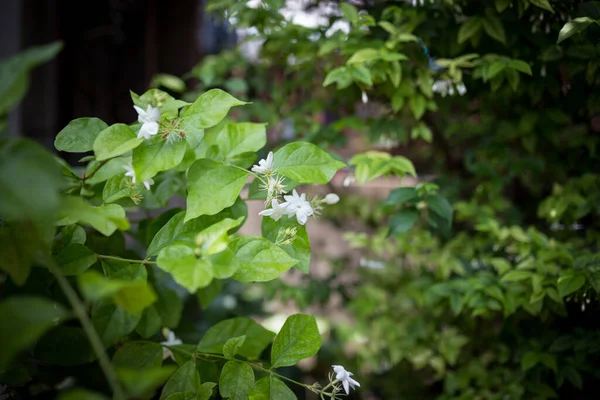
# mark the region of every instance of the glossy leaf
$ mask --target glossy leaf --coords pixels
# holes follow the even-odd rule
[[[275,368],[294,365],[301,360],[312,356],[318,352],[322,342],[314,316],[301,314],[297,314],[289,317],[275,338],[271,352],[271,363],[273,368]]]
[[[69,245],[56,256],[56,260],[63,274],[67,276],[78,275],[85,271],[97,261],[97,257],[95,253],[83,244],[74,243]]]
[[[54,144],[55,148],[60,151],[79,153],[87,152],[93,150],[93,145],[99,133],[108,128],[108,125],[103,121],[97,118],[79,118],[72,121],[64,128],[59,132],[55,139]]]
[[[326,184],[331,180],[337,171],[345,166],[344,163],[335,159],[315,145],[310,143],[298,142],[288,144],[274,153],[273,168],[283,175],[299,183],[315,183]]]
[[[142,143],[144,139],[138,138],[132,129],[127,124],[116,124],[107,128],[98,134],[93,145],[93,150],[98,161],[101,161],[116,157],[131,151]]]

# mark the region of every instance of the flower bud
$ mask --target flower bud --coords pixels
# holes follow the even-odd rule
[[[326,195],[324,201],[328,204],[332,205],[338,203],[340,199],[338,195],[334,193],[330,193]]]

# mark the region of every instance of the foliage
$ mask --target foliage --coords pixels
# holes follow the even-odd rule
[[[139,121],[109,125],[96,118],[81,118],[70,122],[56,137],[55,148],[60,151],[83,154],[78,166],[71,166],[28,139],[16,138],[0,141],[0,261],[2,298],[0,302],[0,382],[25,397],[57,394],[62,399],[105,399],[112,393],[114,399],[150,399],[160,392],[160,399],[207,399],[216,397],[233,399],[296,398],[284,381],[329,398],[336,398],[343,381],[333,379],[326,385],[300,383],[277,372],[279,367],[288,367],[316,354],[322,343],[314,316],[302,314],[291,315],[279,333],[269,332],[246,314],[183,333],[194,339],[182,343],[173,332],[194,322],[184,317],[186,304],[201,302],[204,307],[231,281],[254,282],[274,280],[293,266],[307,272],[311,251],[303,220],[264,218],[264,238],[236,234],[247,218],[247,205],[241,194],[250,176],[268,188],[268,197],[276,200],[284,189],[277,187],[275,195],[268,180],[280,172],[292,188],[300,183],[327,183],[345,164],[311,143],[293,142],[268,157],[276,161],[262,174],[249,169],[266,143],[265,124],[233,122],[225,118],[231,108],[247,104],[219,89],[208,90],[192,102],[178,100],[157,88],[140,95],[131,93]],[[41,59],[34,49],[10,60],[35,60],[24,64],[29,68]],[[323,205],[325,200],[298,196],[294,189],[294,197],[302,198],[304,210]],[[185,211],[167,205],[185,198]]]
[[[335,222],[346,228],[348,220],[361,216],[369,233],[348,234],[347,241],[362,251],[364,263],[355,282],[341,284],[328,277],[329,289],[313,281],[300,290],[275,282],[270,290],[306,305],[323,299],[322,290],[344,293],[354,325],[337,325],[337,334],[357,351],[356,363],[371,374],[370,390],[387,398],[495,399],[510,398],[575,398],[595,391],[598,380],[597,325],[590,316],[598,307],[598,183],[597,158],[599,98],[598,49],[600,3],[593,1],[502,0],[470,1],[452,0],[344,3],[330,9],[325,22],[314,28],[297,25],[277,11],[284,5],[281,0],[254,2],[223,0],[211,2],[211,10],[229,16],[235,27],[251,32],[247,39],[262,42],[257,61],[234,56],[243,49],[212,56],[191,71],[203,89],[229,85],[257,100],[245,117],[272,121],[277,138],[283,141],[299,136],[318,145],[346,143],[350,133],[359,132],[379,149],[357,155],[350,160],[359,184],[383,175],[415,173],[402,163],[408,153],[422,174],[433,174],[436,184],[423,180],[414,188],[393,189],[385,203],[372,208],[363,200],[343,200]],[[317,1],[306,8],[321,9]],[[343,259],[344,267],[354,260]]]

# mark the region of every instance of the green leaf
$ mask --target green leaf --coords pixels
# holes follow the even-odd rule
[[[60,234],[62,244],[66,247],[72,244],[85,244],[86,238],[86,234],[84,229],[78,225],[74,224],[72,225],[68,225],[64,227],[61,231],[61,236]]]
[[[63,204],[61,208],[61,215],[62,219],[56,225],[66,225],[78,222],[87,223],[104,235],[109,236],[113,234],[117,229],[126,230],[130,227],[124,210],[121,206],[114,204],[105,205],[96,207],[88,205],[83,199],[76,197],[68,197],[63,200]]]
[[[217,125],[227,114],[231,107],[247,104],[249,103],[241,101],[219,89],[212,89],[201,95],[188,107],[181,114],[184,120],[198,129],[203,129]]]
[[[352,25],[356,24],[359,20],[359,14],[357,8],[352,5],[348,3],[341,3],[340,5],[340,9],[345,19],[347,19]]]
[[[97,261],[97,257],[95,253],[83,244],[74,243],[67,246],[56,256],[56,260],[59,265],[62,272],[65,276],[69,276],[78,275],[85,271]]]
[[[527,74],[531,76],[532,74],[531,67],[525,61],[521,60],[518,60],[514,59],[516,60],[511,60],[508,65],[508,66],[521,72]]]
[[[119,368],[116,370],[117,374],[130,398],[142,399],[148,399],[153,397],[155,391],[166,382],[176,369],[176,366],[168,365],[170,366],[147,368],[142,370],[126,368]]]
[[[234,359],[239,349],[243,344],[247,336],[243,335],[244,336],[240,336],[228,339],[223,346],[223,354],[226,358],[230,359]]]
[[[109,400],[109,398],[104,395],[100,393],[80,388],[76,388],[74,389],[69,389],[68,391],[60,392],[56,400]]]
[[[187,143],[182,140],[168,140],[164,139],[159,134],[153,137],[144,141],[132,151],[132,164],[138,181],[142,182],[153,177],[159,172],[175,168],[181,163],[185,154]]]
[[[113,356],[112,363],[117,368],[127,368],[140,370],[150,368],[159,367],[162,365],[163,357],[163,349],[161,345],[157,343],[145,342],[129,342],[120,347]]]
[[[505,72],[506,77],[513,91],[517,90],[519,85],[520,79],[518,72],[514,69],[506,69]]]
[[[203,310],[207,309],[215,298],[219,296],[223,290],[224,284],[224,280],[213,280],[210,285],[205,288],[199,289],[196,294],[199,302]],[[216,272],[216,268],[217,269],[213,263],[213,268]]]
[[[193,249],[183,245],[175,244],[162,249],[159,254],[157,260],[158,267],[171,274],[176,282],[187,289],[191,293],[195,293],[197,289],[208,286],[211,282],[213,278],[213,274],[212,265],[207,261],[203,259],[197,259]]]
[[[451,227],[453,215],[453,210],[451,205],[445,198],[438,194],[432,196],[428,196],[427,199],[428,206],[430,210],[441,218],[444,223],[444,226],[447,230]]]
[[[181,366],[169,379],[163,389],[159,400],[188,400],[197,399],[196,393],[201,385],[200,377],[195,364],[194,360],[190,360]]]
[[[142,189],[142,184],[138,183],[132,185],[131,179],[125,176],[125,172],[120,174],[116,175],[109,179],[104,186],[102,193],[102,199],[105,204],[114,202],[125,197],[130,197],[140,193]]]
[[[413,187],[401,187],[394,189],[389,193],[388,197],[385,202],[385,204],[390,205],[400,205],[404,203],[412,200],[418,198],[418,194],[417,190]]]
[[[132,129],[127,124],[116,124],[107,128],[98,134],[93,145],[93,150],[96,156],[96,160],[101,161],[116,157],[132,150],[141,144],[145,140],[142,138],[138,138]]]
[[[426,98],[423,96],[419,95],[415,95],[409,98],[409,105],[412,111],[415,118],[415,119],[419,120],[424,114],[426,110],[427,102]]]
[[[561,29],[557,40],[557,44],[558,44],[576,34],[582,31],[588,27],[588,26],[596,21],[589,17],[579,17],[572,20],[566,23]]]
[[[141,319],[141,315],[132,314],[113,304],[112,300],[108,299],[103,299],[93,303],[91,315],[93,325],[100,337],[103,344],[107,347],[117,342],[124,336],[132,332]]]
[[[482,24],[483,22],[483,27],[485,31],[489,36],[498,41],[506,45],[506,36],[504,28],[500,19],[497,17],[489,15],[483,19]]]
[[[414,224],[419,218],[419,214],[416,210],[407,208],[401,210],[392,216],[389,223],[390,228],[388,236],[397,236],[406,233]]]
[[[249,318],[242,317],[238,317],[219,322],[208,330],[199,343],[197,349],[199,352],[223,354],[223,348],[225,344],[229,339],[242,336],[247,336],[237,353],[249,359],[258,359],[263,350],[267,347],[275,335],[258,324]]]
[[[574,292],[580,289],[585,283],[586,279],[584,274],[578,271],[570,270],[558,277],[557,286],[559,293],[563,298]]]
[[[540,361],[538,352],[528,351],[523,356],[521,360],[521,367],[522,371],[526,371],[530,369]]]
[[[217,136],[216,142],[221,152],[228,161],[237,156],[250,152],[254,153],[263,148],[266,144],[267,139],[266,130],[266,124],[252,123],[227,123]]]
[[[511,0],[494,0],[494,2],[497,12],[500,13],[504,11],[511,3]]]
[[[22,286],[26,281],[30,273],[32,264],[35,260],[44,264],[43,260],[48,260],[50,252],[50,247],[47,243],[47,233],[42,231],[50,228],[53,232],[52,225],[44,225],[34,224],[30,222],[22,222],[18,224],[13,224],[3,223],[0,229],[0,269],[6,271],[11,278],[18,286]]]
[[[317,353],[321,345],[322,341],[315,318],[311,315],[297,314],[288,317],[286,321],[274,340],[271,352],[271,360],[272,368],[276,368],[294,365],[301,360],[312,356]]]
[[[483,25],[483,21],[481,17],[471,17],[465,22],[461,26],[458,32],[457,39],[458,45],[466,41],[472,37],[476,34],[482,29]]]
[[[149,104],[155,107],[159,107],[162,116],[173,117],[177,117],[179,108],[190,104],[190,103],[180,100],[175,99],[169,94],[161,90],[155,88],[147,91],[140,96],[130,91],[131,98],[134,104],[145,110]]]
[[[152,305],[144,309],[141,319],[136,327],[136,331],[141,337],[145,339],[150,337],[154,335],[160,329],[162,325],[162,321],[155,306]]]
[[[427,142],[431,143],[432,139],[432,133],[428,126],[425,123],[421,122],[420,123],[414,126],[411,132],[411,139],[416,139],[421,138]]]
[[[0,140],[0,215],[6,220],[28,219],[33,220],[52,220],[59,205],[59,191],[63,185],[60,167],[52,155],[38,144],[26,139],[12,139],[10,140]]]
[[[187,180],[188,193],[187,200],[187,210],[184,222],[203,215],[213,215],[226,208],[232,206],[235,202],[248,177],[248,172],[217,162],[207,159],[202,159],[195,162],[188,171]]]
[[[262,218],[261,230],[263,237],[275,243],[280,235],[280,231],[289,228],[293,228],[297,230],[294,241],[290,244],[286,245],[279,245],[279,247],[287,253],[291,257],[298,260],[298,264],[294,266],[305,273],[309,273],[310,267],[310,262],[311,250],[309,238],[306,229],[306,225],[299,225],[294,218],[284,218],[276,221],[271,218]]]
[[[240,263],[235,254],[231,249],[228,248],[218,253],[209,255],[206,259],[213,265],[213,271],[215,278],[220,279],[225,279],[229,278],[235,274],[240,267]]]
[[[533,274],[529,271],[513,270],[504,275],[501,280],[503,282],[513,282],[520,281],[531,278]]]
[[[375,61],[381,59],[381,52],[378,50],[369,48],[365,48],[357,51],[348,59],[347,63],[348,65]]]
[[[533,4],[533,5],[554,13],[554,11],[548,0],[530,0],[531,4]]]
[[[246,236],[236,238],[230,243],[230,247],[237,257],[240,262],[240,269],[233,275],[233,279],[248,282],[263,282],[272,280],[278,277],[290,268],[298,263],[298,260],[291,257],[282,249],[268,240],[261,237],[247,237]]]
[[[54,145],[57,150],[62,151],[76,153],[81,153],[90,151],[93,149],[93,145],[99,133],[108,128],[108,125],[103,121],[97,118],[79,118],[69,122],[69,124],[59,132],[55,139]]]
[[[228,218],[223,219],[222,221],[218,222],[203,230],[197,235],[197,240],[200,244],[200,248],[203,256],[206,255],[212,255],[224,251],[228,245],[228,232],[235,228],[239,227],[244,222],[244,217],[240,217],[235,220]]]
[[[29,79],[28,72],[35,67],[52,59],[62,48],[62,42],[54,42],[44,45],[31,47],[7,59],[0,61],[0,116],[4,115],[24,97],[29,85]]]
[[[157,302],[153,305],[160,317],[163,325],[164,326],[172,329],[178,327],[183,309],[183,303],[181,299],[175,291],[168,288],[164,285],[156,285],[155,289],[158,296]]]
[[[249,394],[249,400],[297,400],[297,398],[293,392],[289,389],[287,385],[280,380],[272,376],[267,376],[257,381]]]
[[[302,142],[294,142],[286,145],[274,153],[273,168],[283,175],[299,183],[313,183],[326,184],[331,180],[337,171],[346,165],[342,162],[337,160],[314,144]]]
[[[219,383],[219,390],[222,397],[234,400],[247,400],[250,390],[254,384],[254,373],[251,367],[247,364],[235,361],[228,361],[223,367]]]
[[[354,64],[349,67],[350,72],[352,77],[354,81],[359,83],[363,83],[369,87],[373,85],[372,78],[371,70],[365,66],[358,64]],[[339,89],[339,84],[338,87]]]
[[[329,72],[326,76],[323,83],[323,88],[333,83],[337,83],[337,90],[342,89],[348,87],[352,82],[352,75],[351,70],[347,67],[338,67]]]
[[[26,349],[34,344],[47,330],[63,321],[68,315],[68,311],[57,303],[40,297],[22,296],[14,296],[0,302],[0,341],[2,344],[2,350],[0,353],[0,371],[4,371],[12,359],[17,353]]]

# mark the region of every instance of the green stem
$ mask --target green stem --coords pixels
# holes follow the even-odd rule
[[[84,174],[82,178],[82,182],[85,183],[85,181],[93,177],[109,160],[104,160],[102,161],[101,161],[97,168],[90,173],[90,175],[86,175],[86,172],[84,172]]]
[[[98,258],[103,259],[117,260],[118,261],[134,263],[145,264],[156,264],[156,261],[150,261],[146,259],[142,260],[132,259],[128,259],[115,256],[96,254]]]
[[[125,394],[118,380],[118,378],[105,352],[105,349],[100,338],[87,314],[84,305],[79,298],[77,294],[67,280],[53,263],[49,263],[49,269],[56,278],[61,288],[72,307],[84,330],[93,349],[97,356],[101,368],[113,392],[115,400],[125,400]]]

